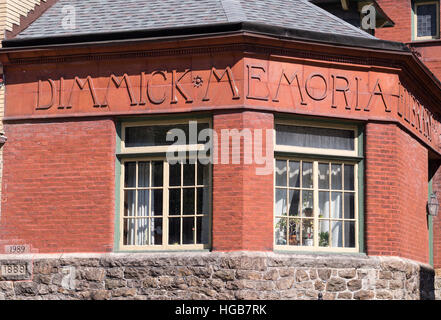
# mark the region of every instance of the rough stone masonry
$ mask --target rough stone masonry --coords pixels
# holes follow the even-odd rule
[[[184,253],[138,253],[134,254],[116,253],[105,254],[5,255],[0,257],[0,266],[3,271],[0,277],[0,299],[22,300],[35,299],[41,300],[56,299],[70,300],[75,299],[138,299],[143,300],[164,299],[318,299],[320,293],[323,299],[435,299],[435,283],[439,285],[439,279],[435,280],[435,272],[430,266],[418,264],[412,261],[393,257],[368,257],[364,255],[316,255],[238,252],[239,253],[182,252]]]

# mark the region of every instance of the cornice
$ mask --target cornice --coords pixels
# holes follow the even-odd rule
[[[200,45],[189,43],[180,43],[181,47],[176,47],[162,48],[154,48],[147,50],[137,49],[121,51],[122,44],[110,46],[105,52],[90,47],[87,53],[80,47],[78,53],[63,54],[69,49],[57,48],[31,51],[33,56],[25,57],[19,52],[14,51],[2,53],[7,56],[4,66],[19,65],[58,64],[88,61],[100,61],[162,57],[173,57],[222,54],[228,52],[233,52],[245,55],[252,54],[302,59],[320,62],[382,69],[386,72],[393,70],[401,75],[406,84],[416,89],[415,96],[432,105],[441,112],[441,88],[441,84],[411,52],[396,52],[359,48],[336,46],[320,43],[310,43],[299,41],[292,41],[270,39],[252,34],[239,34],[227,39],[228,43],[221,43]],[[431,95],[425,94],[432,86]]]
[[[117,59],[125,59],[144,58],[174,56],[184,56],[193,55],[212,54],[228,52],[236,52],[283,56],[337,63],[384,67],[391,68],[400,68],[402,65],[391,60],[374,57],[363,57],[352,55],[346,55],[323,52],[316,52],[312,50],[306,50],[248,43],[235,43],[207,46],[203,46],[179,48],[153,49],[146,51],[137,51],[107,52],[103,53],[97,52],[91,52],[83,54],[78,54],[16,58],[9,56],[8,62],[3,65],[18,65],[37,64],[60,63],[65,63],[85,61],[97,61]]]

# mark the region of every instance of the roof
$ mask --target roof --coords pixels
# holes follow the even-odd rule
[[[49,37],[107,33],[114,32],[158,29],[209,25],[233,22],[253,22],[286,28],[363,38],[374,39],[376,38],[327,12],[306,0],[60,0],[50,8],[24,30],[15,37],[19,39],[45,38]],[[75,29],[64,28],[62,22],[75,23]],[[74,13],[74,19],[70,21],[71,13]]]

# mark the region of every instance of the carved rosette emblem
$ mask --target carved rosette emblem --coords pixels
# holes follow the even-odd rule
[[[194,76],[193,82],[194,86],[198,88],[201,87],[204,81],[203,81],[202,77],[198,76],[196,76],[195,78]]]

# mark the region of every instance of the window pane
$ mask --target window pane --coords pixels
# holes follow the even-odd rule
[[[152,202],[151,215],[158,216],[162,216],[163,214],[163,190],[151,190],[152,198]]]
[[[180,215],[181,211],[180,212],[181,202],[181,189],[169,189],[169,215]]]
[[[319,189],[328,189],[330,188],[329,181],[329,164],[324,164],[320,163],[319,166]]]
[[[437,4],[425,4],[423,5],[417,5],[416,9],[417,19],[417,37],[433,36],[437,36]]]
[[[303,219],[302,222],[302,245],[305,246],[313,246],[314,244],[313,238],[314,236],[314,221],[311,219]]]
[[[323,191],[319,192],[319,218],[329,218],[329,211],[330,207],[329,198],[330,197],[329,192],[321,192]]]
[[[303,172],[302,183],[302,188],[313,188],[313,163],[307,162],[303,162],[302,165]]]
[[[209,203],[209,195],[208,188],[204,187],[205,188],[198,188],[197,191],[197,214],[207,214],[209,213],[209,209],[208,205]]]
[[[291,216],[298,216],[300,213],[300,190],[290,190],[289,193],[289,205],[290,203],[289,214]]]
[[[352,165],[346,165],[345,163],[344,168],[344,177],[345,175],[344,182],[345,190],[351,190],[351,191],[355,190],[354,187],[354,166]]]
[[[124,245],[134,245],[135,243],[135,219],[124,219],[124,230],[123,241]]]
[[[169,218],[169,244],[172,245],[176,245],[180,244],[180,223],[181,219],[179,218]]]
[[[355,222],[345,222],[345,247],[350,248],[355,248]]]
[[[276,185],[286,187],[287,183],[287,170],[286,166],[287,162],[283,160],[277,160],[276,163]]]
[[[156,219],[151,219],[150,239],[150,245],[162,245],[162,235],[163,237],[162,230],[162,219],[154,218]]]
[[[289,245],[300,246],[301,239],[300,238],[300,219],[290,219],[289,222]]]
[[[159,146],[168,145],[177,144],[182,142],[188,144],[190,143],[189,126],[188,124],[173,124],[169,125],[155,125],[147,126],[127,127],[125,130],[125,147],[138,147]],[[167,141],[167,133],[173,129],[183,130],[181,132],[184,134],[186,139],[182,141],[178,141],[176,137],[171,141]],[[208,128],[208,124],[204,123],[199,123],[197,126],[197,130],[198,134],[202,129]],[[199,143],[205,143],[204,141]],[[170,136],[173,138],[173,135]]]
[[[125,187],[129,188],[132,187],[136,187],[136,162],[126,162],[125,165]]]
[[[319,246],[322,247],[329,247],[329,221],[327,220],[322,220],[324,221],[319,221]]]
[[[195,165],[193,164],[184,164],[183,169],[184,173],[183,185],[186,186],[194,186],[195,184]]]
[[[313,191],[307,191],[303,190],[302,193],[302,216],[305,217],[313,217]]]
[[[345,196],[344,203],[344,218],[347,219],[355,219],[355,198],[353,193],[345,193],[344,198]]]
[[[290,161],[289,164],[289,186],[292,187],[296,188],[300,188],[300,162],[294,161]]]
[[[150,179],[149,174],[150,176],[150,163],[148,162],[139,162],[138,165],[138,187],[149,187]]]
[[[169,185],[172,186],[180,186],[181,184],[181,164],[177,163],[179,164],[170,165],[169,168]]]
[[[149,219],[147,218],[143,218],[141,219],[137,219],[137,245],[148,245],[148,239]]]
[[[200,244],[208,244],[209,242],[209,219],[208,215],[206,215],[202,217],[197,217],[197,243]]]
[[[208,165],[204,165],[200,163],[198,163],[197,168],[198,173],[197,184],[200,185],[208,186],[209,173],[209,169]]]
[[[183,190],[183,215],[193,215],[195,212],[195,189],[191,188],[186,188],[184,189]]]
[[[332,247],[342,247],[342,222],[340,221],[336,222],[332,222],[331,236],[332,242]]]
[[[163,162],[161,162],[155,161],[157,162],[152,162],[152,170],[153,182],[152,180],[153,187],[159,187],[163,186]]]
[[[277,245],[286,245],[287,243],[286,239],[287,227],[287,219],[285,218],[278,218],[276,219],[275,232],[275,241]]]
[[[333,190],[342,190],[342,165],[338,164],[332,164],[331,167],[331,186]]]
[[[137,215],[140,216],[148,216],[149,214],[149,190],[139,190],[138,193],[138,211]]]
[[[332,192],[331,195],[331,217],[334,219],[341,219],[342,217],[342,193],[340,192]]]
[[[183,221],[183,244],[194,244],[194,238],[195,228],[194,224],[195,222],[195,218],[191,217],[193,218],[184,218]]]
[[[275,210],[275,214],[278,216],[282,215],[286,215],[287,213],[286,203],[287,199],[287,190],[285,189],[276,189],[276,200],[275,198],[276,203]]]
[[[344,130],[336,129],[301,126],[280,125],[276,125],[276,143],[280,145],[313,148],[327,149],[344,150],[354,150],[354,130]]]
[[[136,191],[134,190],[126,190],[124,193],[124,216],[135,216],[135,200],[136,202],[135,193]]]

